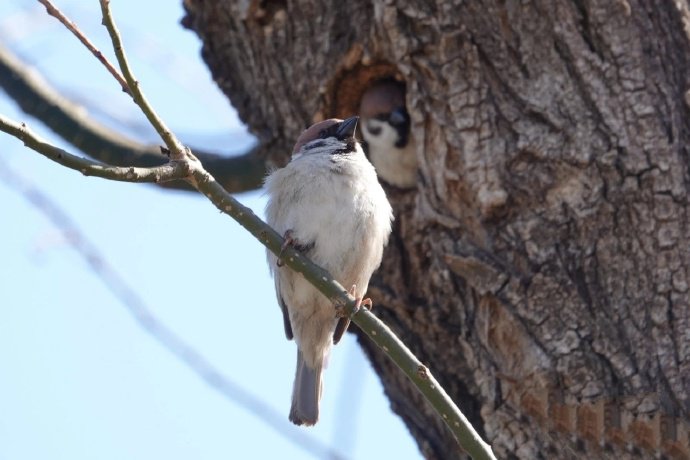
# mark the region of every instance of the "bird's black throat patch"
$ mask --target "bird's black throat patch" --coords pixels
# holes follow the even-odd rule
[[[355,151],[356,149],[356,141],[353,137],[347,140],[347,141],[344,148],[340,149],[337,149],[332,152],[332,155],[338,155],[351,153]]]

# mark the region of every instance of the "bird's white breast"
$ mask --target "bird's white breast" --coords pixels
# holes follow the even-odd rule
[[[300,244],[314,243],[314,248],[310,255],[313,261],[327,269],[342,284],[366,284],[371,274],[380,262],[383,247],[388,237],[392,212],[384,192],[378,183],[374,169],[357,144],[355,152],[340,154],[325,153],[318,150],[298,155],[284,168],[273,173],[266,181],[267,190],[271,198],[267,210],[267,220],[280,234],[289,229]]]

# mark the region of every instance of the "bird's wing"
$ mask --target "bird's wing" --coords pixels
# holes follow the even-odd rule
[[[340,318],[336,326],[333,336],[333,343],[334,345],[338,343],[348,328],[350,323],[350,318]]]
[[[281,286],[281,281],[284,282],[291,283],[288,272],[284,270],[291,270],[287,267],[276,268],[274,275],[276,294],[283,316],[285,333],[288,340],[292,340],[294,336],[289,316],[288,308],[283,296]],[[303,242],[296,238],[291,245],[296,250],[308,257],[312,254],[315,247],[315,242],[311,241]],[[276,262],[268,262],[272,264]]]
[[[276,272],[275,279],[276,297],[277,297],[279,305],[281,309],[283,317],[284,327],[286,337],[289,341],[293,339],[293,333],[289,317],[287,306],[285,302],[281,293],[280,284],[280,275]]]

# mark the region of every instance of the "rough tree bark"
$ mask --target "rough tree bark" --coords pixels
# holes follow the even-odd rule
[[[203,43],[203,55],[218,84],[259,139],[276,141],[271,161],[284,165],[297,134],[314,119],[354,113],[360,93],[376,78],[388,75],[404,79],[420,163],[419,186],[415,192],[389,191],[397,213],[395,234],[370,290],[378,313],[430,368],[501,458],[621,458],[660,455],[686,459],[690,414],[690,351],[688,181],[690,126],[690,16],[686,1],[638,0],[353,1],[283,0],[244,1],[186,0],[185,25],[196,31]],[[394,410],[403,418],[427,458],[458,458],[457,448],[449,433],[397,370],[364,340],[363,344],[382,379]]]

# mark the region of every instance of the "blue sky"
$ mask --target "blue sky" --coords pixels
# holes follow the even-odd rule
[[[313,456],[284,435],[307,436],[349,458],[419,459],[420,453],[400,420],[390,410],[379,381],[350,335],[335,348],[325,380],[322,420],[314,429],[295,428],[287,421],[295,355],[294,343],[286,341],[261,245],[203,198],[190,193],[161,191],[151,186],[118,183],[80,176],[24,148],[20,142],[0,133],[0,168],[9,169],[43,192],[65,211],[160,321],[201,354],[230,381],[261,399],[277,416],[272,427],[251,411],[218,392],[140,327],[120,301],[103,285],[56,227],[15,189],[0,180],[0,210],[3,216],[0,261],[0,459],[70,459],[309,458]],[[217,90],[199,56],[198,37],[180,27],[181,2],[112,1],[135,72],[152,104],[185,143],[223,152],[242,152],[253,142],[223,95]],[[43,13],[36,1],[6,0],[0,3],[0,41],[40,70],[62,93],[83,103],[95,117],[144,141],[157,142],[141,115],[106,72],[65,29]],[[111,54],[97,2],[56,1],[103,51]],[[28,124],[42,135],[68,149],[37,122],[24,115],[0,91],[0,113]],[[261,215],[266,201],[260,191],[237,197]]]

